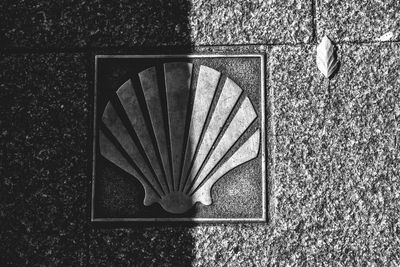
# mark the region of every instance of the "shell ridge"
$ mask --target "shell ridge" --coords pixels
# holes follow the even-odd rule
[[[232,156],[236,154],[239,149],[247,143],[254,133],[252,133],[250,137],[245,139],[245,137],[247,133],[252,132],[251,129],[251,125],[255,123],[257,117],[253,119],[253,120],[247,128],[232,145],[222,156],[211,169],[205,176],[204,174],[204,179],[200,182],[199,183],[197,187],[191,189],[188,195],[192,195],[198,190],[208,181],[210,177],[214,176],[214,173],[218,171],[227,161],[229,161]],[[235,145],[239,144],[239,147],[235,149]]]
[[[205,181],[203,185],[199,187],[192,193],[192,197],[195,202],[200,202],[206,205],[212,204],[211,190],[215,183],[227,173],[232,170],[244,164],[257,157],[259,153],[260,145],[260,130],[258,129],[240,146],[228,160],[223,163],[219,169],[215,172]]]
[[[169,114],[168,110],[169,110],[168,96],[167,91],[166,84],[165,65],[163,65],[163,69],[162,74],[164,79],[163,80],[164,89],[165,97],[165,108],[166,106],[165,113],[166,118],[165,120],[166,124],[165,131],[166,140],[167,150],[169,162],[168,161],[169,165],[171,180],[171,187],[173,192],[174,190],[174,182],[173,163],[172,150],[171,145],[172,147],[170,132],[171,124],[170,126]]]
[[[201,65],[197,79],[193,108],[190,121],[188,136],[185,149],[184,160],[180,176],[179,185],[179,190],[183,190],[185,182],[185,178],[188,168],[190,168],[192,161],[199,147],[200,140],[204,133],[207,119],[210,116],[212,103],[215,101],[215,96],[217,92],[217,88],[220,81],[221,73],[213,69],[203,65]]]
[[[195,104],[197,88],[199,73],[193,70],[193,64],[192,66],[192,73],[190,78],[189,95],[187,103],[187,110],[185,120],[185,127],[184,131],[181,155],[181,160],[179,165],[179,169],[177,173],[178,175],[176,178],[176,189],[179,193],[180,189],[181,179],[183,171],[185,161],[186,153],[186,149],[191,142],[190,132],[192,124],[192,117],[195,112],[194,107],[195,109]],[[200,65],[199,71],[201,67]]]
[[[214,152],[218,147],[219,144],[229,127],[228,123],[229,123],[230,119],[232,121],[239,109],[243,99],[242,100],[243,94],[241,94],[234,105],[233,106],[216,136],[215,137],[212,143],[199,166],[195,171],[191,173],[193,178],[191,179],[191,183],[185,191],[189,195],[198,178],[202,173],[203,170],[212,156]]]
[[[224,126],[229,116],[234,108],[237,104],[242,94],[242,89],[237,86],[231,79],[227,78],[225,82],[215,108],[213,112],[209,123],[205,131],[205,133],[200,143],[199,148],[190,168],[187,173],[186,181],[184,187],[184,191],[188,192],[195,177],[199,170],[203,165],[212,148],[220,133],[224,128]]]
[[[132,129],[137,138],[136,145],[139,150],[143,152],[145,161],[151,171],[156,178],[157,183],[160,183],[163,193],[168,192],[168,188],[164,180],[166,179],[160,179],[162,176],[161,168],[158,164],[158,159],[156,155],[155,150],[154,144],[150,137],[148,126],[146,123],[146,119],[139,103],[139,97],[136,88],[140,91],[142,86],[135,84],[135,88],[130,79],[120,87],[116,92],[121,105],[130,123],[128,127]]]
[[[158,82],[158,75],[164,74],[158,71],[154,66],[143,71],[138,74],[145,100],[150,119],[152,130],[156,140],[155,148],[161,161],[162,170],[165,177],[169,192],[172,191],[172,183],[173,185],[170,161],[170,156],[168,146],[168,139],[166,135],[167,126],[164,120],[161,101],[161,91]]]
[[[166,194],[162,187],[157,178],[145,160],[142,152],[138,149],[137,144],[134,140],[131,135],[128,131],[116,110],[113,104],[112,105],[110,101],[106,106],[102,118],[103,124],[110,133],[110,134],[118,143],[121,149],[132,161],[134,165],[138,170],[147,180],[151,181],[152,186],[156,188],[158,193],[161,195]]]
[[[190,174],[192,174],[192,169],[197,161],[196,162],[197,156],[204,146],[203,142],[208,135],[209,137],[209,129],[212,127],[209,125],[215,125],[216,121],[222,122],[224,119],[216,120],[216,116],[215,114],[221,106],[220,100],[222,92],[224,87],[222,87],[220,96],[218,93],[218,89],[219,83],[226,82],[226,78],[225,80],[221,76],[216,87],[213,98],[211,102],[211,106],[207,114],[197,145],[191,159],[187,161],[182,172],[182,177],[185,177],[182,180],[182,186],[178,189],[184,193],[188,185],[187,184],[190,179]],[[214,102],[217,102],[213,109],[212,107]],[[223,127],[221,125],[221,130]]]
[[[206,165],[202,169],[195,179],[190,191],[192,193],[194,189],[200,185],[211,171],[217,164],[222,157],[231,149],[234,144],[240,137],[244,133],[245,133],[251,124],[257,117],[257,115],[251,102],[247,96],[241,104],[234,117],[223,134],[219,142],[207,161]]]
[[[103,115],[103,123],[118,142],[127,154],[130,157],[142,174],[145,177],[150,180],[158,181],[155,175],[149,167],[146,161],[144,160],[143,155],[139,150],[135,142],[117,113],[113,105],[109,102],[106,106]],[[165,193],[160,184],[160,188],[156,189],[161,189],[162,193]]]
[[[127,159],[130,158],[126,155],[124,156],[123,148],[119,148],[112,142],[104,131],[105,130],[100,130],[99,138],[100,150],[101,155],[114,164],[126,172],[130,174],[140,182],[148,194],[147,197],[145,196],[144,204],[147,206],[153,203],[157,202],[161,199],[161,195],[149,181],[135,169],[133,164]]]
[[[146,161],[153,174],[157,177],[162,185],[163,190],[168,194],[170,190],[168,183],[162,160],[160,155],[158,146],[157,141],[153,127],[150,114],[148,107],[147,102],[141,80],[140,79],[139,74],[132,77],[131,80],[133,93],[135,96],[135,101],[131,104],[135,104],[137,112],[135,117],[140,117],[140,124],[138,125],[144,126],[138,129],[134,129],[135,132],[140,132],[140,134],[136,134],[138,137],[138,143],[141,148],[144,152]]]
[[[183,137],[184,137],[188,103],[191,83],[192,69],[192,64],[183,62],[164,63],[165,82],[167,101],[170,141],[172,168],[173,191],[177,191],[177,180],[179,179],[180,165],[183,152]]]

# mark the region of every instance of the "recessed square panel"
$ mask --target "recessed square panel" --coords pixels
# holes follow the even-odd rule
[[[92,221],[106,222],[119,221],[192,221],[201,222],[266,221],[266,149],[264,78],[264,55],[249,55],[98,55],[95,60],[95,73],[92,202]]]

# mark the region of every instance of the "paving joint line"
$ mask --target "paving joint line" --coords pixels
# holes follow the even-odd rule
[[[166,51],[170,53],[176,50],[182,53],[186,50],[186,53],[196,53],[196,49],[210,47],[214,48],[233,47],[241,47],[256,48],[262,46],[270,48],[272,47],[291,46],[308,46],[317,45],[316,41],[307,43],[259,43],[247,44],[205,45],[200,45],[189,47],[166,46],[154,47],[103,47],[105,48],[98,47],[86,48],[88,47],[80,48],[31,48],[0,48],[0,54],[22,54],[35,53],[39,54],[56,53],[108,53],[106,52],[115,53],[119,51],[142,54],[149,53],[147,54],[161,53],[159,52],[165,53]],[[335,42],[336,45],[343,45],[352,44],[357,45],[392,44],[396,44],[400,43],[399,39],[394,41],[345,41]],[[201,54],[201,51],[197,52]]]
[[[317,22],[316,13],[316,0],[311,0],[311,4],[312,26],[312,37],[311,41],[314,43],[318,42],[317,41],[317,25],[316,20]]]

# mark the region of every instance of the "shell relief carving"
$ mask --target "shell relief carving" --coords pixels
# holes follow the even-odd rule
[[[257,114],[248,96],[235,82],[228,77],[223,80],[220,72],[204,65],[199,66],[198,76],[192,74],[193,64],[184,62],[172,62],[163,64],[163,73],[158,73],[155,66],[137,73],[140,83],[133,83],[130,78],[115,92],[128,121],[124,120],[111,101],[107,103],[101,118],[103,126],[99,132],[99,140],[100,154],[106,159],[138,180],[143,186],[145,193],[143,204],[148,206],[158,202],[166,212],[177,214],[187,212],[197,201],[206,206],[212,204],[211,190],[213,185],[228,172],[258,156],[260,145],[260,129],[256,129],[253,133],[244,134],[250,130],[250,125],[257,119]],[[103,129],[104,128],[114,137],[114,143]],[[160,76],[164,85],[160,86]],[[241,142],[237,145],[239,138]]]

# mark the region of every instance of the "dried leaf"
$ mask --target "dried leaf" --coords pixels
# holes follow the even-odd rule
[[[317,48],[317,52],[316,61],[318,69],[322,72],[323,75],[327,78],[331,77],[332,75],[338,67],[339,63],[336,57],[335,50],[335,48],[333,44],[327,36],[325,36],[320,43]]]

